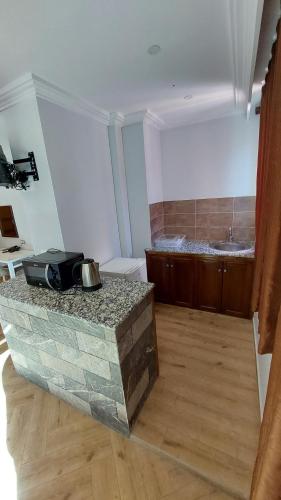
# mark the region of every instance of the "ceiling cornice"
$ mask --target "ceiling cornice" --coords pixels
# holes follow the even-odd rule
[[[119,126],[123,126],[125,121],[125,117],[122,113],[118,112],[111,112],[110,114],[109,125]]]
[[[0,112],[26,99],[32,97],[36,97],[74,112],[88,116],[105,125],[109,125],[109,113],[86,100],[73,95],[57,86],[31,73],[27,73],[4,87],[0,91]]]
[[[15,105],[24,100],[32,97],[34,98],[36,97],[35,90],[31,73],[25,74],[8,84],[0,89],[0,112],[10,107]]]
[[[160,130],[161,129],[166,128],[166,124],[158,115],[147,109],[141,110],[134,112],[123,114],[119,112],[110,112],[110,119],[109,124],[111,125],[123,127],[124,126],[140,123],[144,123],[149,124]]]
[[[147,109],[143,110],[142,110],[130,113],[124,115],[124,126],[129,125],[130,125],[142,122],[152,125],[159,130],[167,127],[164,121],[156,114]]]
[[[241,67],[239,64],[239,59],[238,36],[237,38],[238,31],[237,29],[239,24],[238,17],[238,3],[232,0],[228,0],[228,7],[229,19],[230,33],[231,53],[231,57],[233,73],[233,83],[234,101],[236,107],[243,104],[243,99],[241,90],[242,88],[242,80],[243,82]]]
[[[138,123],[146,123],[160,130],[195,124],[195,123],[207,121],[225,116],[225,113],[215,113],[210,116],[199,116],[195,119],[188,116],[184,119],[170,124],[169,120],[165,121],[157,114],[148,109],[145,109],[125,114],[118,112],[109,112],[94,105],[90,102],[75,96],[64,90],[31,73],[27,73],[4,87],[0,91],[0,112],[28,98],[39,98],[62,107],[68,110],[84,115],[88,116],[105,125],[112,125],[121,127]],[[172,113],[178,109],[178,107],[172,108],[170,107],[161,109],[161,114],[167,112]],[[241,111],[242,107],[238,105],[235,109]]]
[[[145,122],[152,125],[156,128],[160,130],[166,127],[166,125],[163,119],[161,118],[155,113],[147,109],[145,117]]]
[[[250,99],[257,53],[257,49],[260,30],[262,13],[264,0],[254,0],[251,2],[237,2],[232,0],[228,0],[229,22],[230,32],[231,55],[233,70],[233,86],[235,106],[239,108],[247,114],[247,107]]]

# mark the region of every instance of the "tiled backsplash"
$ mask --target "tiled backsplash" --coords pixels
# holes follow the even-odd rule
[[[214,198],[192,200],[170,201],[161,202],[150,205],[150,216],[152,240],[154,240],[162,234],[185,234],[187,239],[206,240],[225,240],[228,236],[228,229],[232,225],[234,239],[240,241],[255,241],[255,196],[248,197]]]
[[[150,207],[150,216],[151,236],[153,242],[157,237],[158,237],[164,234],[164,202],[157,202],[159,203],[150,204],[149,209]]]

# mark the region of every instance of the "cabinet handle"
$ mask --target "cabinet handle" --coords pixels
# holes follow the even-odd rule
[[[228,272],[227,271],[227,269],[224,269],[224,273]]]
[[[220,268],[219,267],[218,272],[222,272],[222,269]]]
[[[175,266],[172,264],[169,266],[172,268]]]
[[[170,267],[168,263],[164,266],[169,267]]]

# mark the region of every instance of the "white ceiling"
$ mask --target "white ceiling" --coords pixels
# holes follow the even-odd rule
[[[21,0],[1,0],[0,59],[0,88],[24,73],[31,72],[81,97],[110,112],[131,113],[148,108],[162,118],[168,126],[207,119],[245,109],[250,88],[263,0]],[[146,51],[151,44],[159,44],[162,49],[158,55],[150,56]],[[184,96],[192,93],[193,99],[189,101],[184,100]]]

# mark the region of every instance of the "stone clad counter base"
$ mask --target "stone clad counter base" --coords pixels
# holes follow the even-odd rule
[[[63,314],[9,298],[9,293],[4,295],[8,283],[0,288],[0,315],[2,328],[5,335],[16,371],[24,377],[108,426],[128,436],[133,424],[158,375],[158,364],[154,314],[153,309],[153,293],[151,285],[147,285],[147,294],[134,306],[121,323],[114,327],[102,326],[76,317]],[[21,282],[20,286],[28,286]]]

